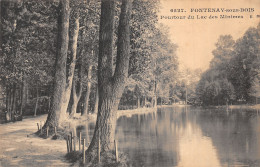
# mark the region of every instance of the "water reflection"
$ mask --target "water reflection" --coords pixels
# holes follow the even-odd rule
[[[198,117],[200,127],[204,135],[208,135],[212,139],[213,143],[217,149],[218,154],[221,161],[221,164],[226,166],[231,165],[241,165],[260,166],[259,145],[259,117],[256,112],[233,111],[226,115],[221,112],[201,112],[200,117]]]
[[[116,135],[119,150],[127,153],[132,162],[133,166],[163,167],[164,166],[196,167],[223,166],[260,166],[260,115],[255,111],[237,111],[233,109],[232,111],[219,110],[208,110],[197,108],[174,107],[170,108],[158,109],[157,113],[141,114],[133,115],[129,117],[123,116],[119,118],[117,122]],[[82,131],[88,135],[88,141],[93,134],[94,124],[90,124],[89,127],[79,126],[76,131]]]
[[[92,123],[77,126],[76,129],[76,134],[78,138],[79,136],[80,131],[81,133],[82,140],[83,139],[85,139],[86,145],[86,146],[90,144],[91,140],[92,137],[94,133],[95,123],[91,122]]]

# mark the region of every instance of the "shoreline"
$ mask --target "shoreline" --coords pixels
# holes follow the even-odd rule
[[[145,107],[143,108],[132,109],[126,110],[117,110],[117,118],[122,117],[120,116],[125,116],[129,117],[136,114],[142,114],[156,112],[158,107],[151,108],[147,108]]]
[[[260,110],[260,104],[255,105],[243,104],[239,105],[241,104],[237,105],[230,105],[226,106],[228,105],[213,106],[194,106],[197,107],[201,107],[205,109],[228,109],[233,110],[231,109],[239,110],[237,109],[242,110],[240,109],[249,110]]]
[[[40,137],[34,136],[30,136],[37,131],[37,124],[35,123],[42,121],[42,122],[46,121],[47,114],[34,117],[25,117],[22,121],[12,122],[4,124],[0,124],[0,163],[3,166],[71,166],[72,164],[65,157],[67,152],[66,147],[66,140],[58,140],[44,139]],[[130,117],[136,114],[143,114],[156,112],[158,108],[171,107],[186,107],[186,105],[173,104],[175,105],[166,105],[158,106],[154,108],[142,108],[131,110],[117,110],[117,118],[124,116]],[[86,119],[80,119],[78,115],[73,119],[67,121],[67,123],[71,125],[74,123],[95,122],[96,118],[96,114],[90,114],[84,118]],[[231,109],[240,109],[240,108],[252,109],[254,108],[258,110],[260,105],[255,105],[251,106],[245,105],[233,105],[228,107]],[[219,106],[219,107],[227,107],[225,106]],[[218,106],[213,106],[215,108]]]
[[[232,109],[251,109],[260,110],[260,104],[252,105],[248,105],[244,104],[246,105],[230,105],[229,108]]]

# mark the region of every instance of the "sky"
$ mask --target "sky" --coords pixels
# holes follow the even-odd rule
[[[210,60],[213,58],[212,51],[215,47],[215,43],[216,43],[220,35],[232,35],[235,40],[243,36],[246,30],[250,27],[256,27],[260,21],[260,17],[257,18],[257,15],[260,15],[260,0],[161,0],[161,5],[159,15],[159,22],[168,26],[169,28],[170,38],[174,43],[178,45],[177,55],[179,56],[180,67],[195,69],[200,68],[205,71],[209,66]],[[196,17],[196,15],[205,16],[215,15],[217,16],[222,15],[220,14],[243,16],[243,19],[192,19],[161,19],[161,16],[185,16],[192,15]],[[212,13],[206,12],[191,13],[191,8],[214,8],[237,9],[242,10],[239,8],[254,8],[254,12],[228,12]],[[183,9],[187,12],[171,12],[171,9]],[[251,14],[254,18],[249,18]]]

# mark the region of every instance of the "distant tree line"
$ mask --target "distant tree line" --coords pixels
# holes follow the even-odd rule
[[[210,67],[207,71],[203,73],[199,82],[196,88],[196,103],[204,105],[215,105],[234,104],[257,103],[257,100],[260,96],[260,28],[260,24],[258,24],[257,28],[249,28],[242,37],[235,41],[231,35],[224,35],[220,36],[216,44],[216,48],[212,52],[214,56],[210,63]]]

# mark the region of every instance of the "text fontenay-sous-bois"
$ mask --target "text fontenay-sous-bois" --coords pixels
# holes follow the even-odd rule
[[[160,19],[202,19],[242,19],[246,17],[242,15],[245,13],[250,13],[249,18],[253,18],[256,16],[250,15],[256,10],[253,8],[238,8],[234,9],[222,8],[191,8],[188,10],[181,8],[183,9],[170,9],[170,12],[175,13],[176,15],[164,15],[160,16]],[[189,14],[183,14],[188,11],[189,11]],[[183,13],[182,15],[178,15],[176,14],[179,13]],[[202,13],[205,13],[205,15],[202,15]],[[219,15],[214,15],[214,14],[218,14]],[[206,14],[207,12],[207,16]]]
[[[253,12],[256,10],[253,8],[238,8],[234,9],[220,8],[191,8],[190,11],[191,13],[195,13],[210,12],[208,13],[213,12],[211,13],[219,12],[217,13],[223,12],[221,13],[226,12]],[[170,12],[179,13],[188,11],[185,9],[170,9]]]

